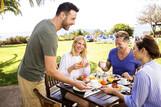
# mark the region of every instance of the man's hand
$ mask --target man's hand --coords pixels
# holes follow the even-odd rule
[[[88,89],[87,85],[82,81],[75,81],[74,86],[81,90],[86,89]]]
[[[125,72],[121,75],[128,80],[133,80],[133,78],[134,77],[130,76],[128,72]]]

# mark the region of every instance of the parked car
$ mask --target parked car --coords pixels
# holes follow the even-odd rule
[[[87,42],[93,42],[94,40],[94,36],[92,35],[85,35],[85,37],[84,37]]]
[[[105,42],[109,43],[113,43],[115,39],[115,36],[112,35],[106,36],[102,34],[97,37],[97,42],[100,42],[107,43]]]

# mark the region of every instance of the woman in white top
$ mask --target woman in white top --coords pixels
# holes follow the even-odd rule
[[[60,62],[59,69],[61,72],[72,79],[75,79],[82,75],[84,75],[88,76],[90,73],[90,66],[88,62],[86,57],[87,51],[87,47],[86,42],[83,36],[78,36],[78,38],[77,36],[73,42],[71,51],[63,55]]]
[[[79,36],[75,38],[73,42],[71,51],[63,55],[61,59],[59,67],[59,71],[60,71],[65,75],[69,77],[74,80],[78,78],[79,76],[84,75],[88,76],[90,73],[90,66],[88,62],[86,57],[87,51],[87,47],[86,42],[83,36]],[[92,105],[90,104],[88,104],[90,103],[70,93],[66,93],[65,96],[65,98],[75,102],[77,102],[79,107],[88,107]]]

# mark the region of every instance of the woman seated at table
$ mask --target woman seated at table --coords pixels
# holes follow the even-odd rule
[[[72,47],[72,48],[70,52],[68,52],[62,56],[59,67],[59,70],[64,74],[72,79],[76,79],[80,77],[82,75],[86,75],[87,77],[90,73],[90,66],[86,57],[87,51],[87,47],[86,42],[83,36],[78,36],[78,38],[77,36],[73,42]]]
[[[161,77],[160,79],[161,73],[161,65],[156,63],[154,60],[155,59],[161,57],[161,56],[158,45],[157,44],[152,36],[145,36],[142,40],[138,41],[136,41],[133,51],[136,59],[140,60],[142,65],[140,70],[136,73],[134,80],[134,83],[132,88],[131,95],[124,95],[119,92],[115,89],[110,87],[103,89],[106,93],[108,93],[113,94],[117,96],[125,102],[126,106],[131,107],[160,107],[161,105]]]
[[[87,51],[87,45],[85,40],[83,36],[79,36],[75,38],[73,42],[71,51],[69,52],[68,52],[62,56],[59,67],[59,71],[60,71],[65,75],[69,77],[74,80],[80,77],[80,76],[84,77],[82,76],[88,76],[90,73],[90,66],[88,62],[86,57]],[[78,103],[80,105],[78,106],[84,107],[88,107],[89,105],[87,104],[90,104],[86,101],[72,94],[68,93],[66,93],[65,97],[68,99]]]
[[[102,69],[102,70],[107,71],[111,68],[112,65],[113,69],[113,74],[117,74],[126,78],[129,80],[130,80],[134,79],[132,77],[133,74],[134,76],[136,69],[140,66],[140,62],[134,59],[133,53],[131,49],[130,49],[128,44],[129,40],[129,34],[125,31],[118,31],[115,35],[116,37],[115,42],[116,48],[112,49],[109,53],[108,60],[107,58],[106,66],[104,67],[101,66],[101,63],[104,63],[100,61],[99,63],[99,67],[103,68]]]

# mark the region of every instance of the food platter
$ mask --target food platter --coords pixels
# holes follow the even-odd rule
[[[130,88],[126,86],[118,84],[118,87],[116,88],[115,89],[121,92],[125,92],[126,91],[130,92]],[[112,84],[107,85],[111,87],[112,87]]]
[[[91,80],[87,85],[88,87],[95,88],[100,88],[102,85],[96,80]]]

